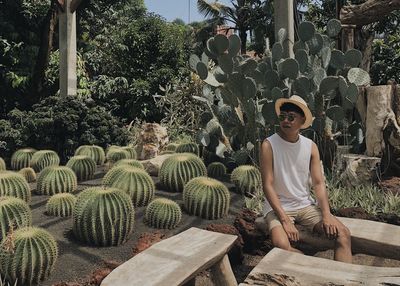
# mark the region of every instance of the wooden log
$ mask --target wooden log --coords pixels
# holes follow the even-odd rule
[[[212,278],[213,281],[215,285],[222,286],[237,286],[237,282],[232,270],[228,257],[225,253],[224,257],[211,268]]]

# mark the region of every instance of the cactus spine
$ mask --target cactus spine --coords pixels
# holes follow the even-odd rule
[[[120,189],[110,188],[103,189],[99,187],[93,187],[82,191],[78,196],[73,212],[73,231],[75,235],[79,240],[92,245],[103,246],[112,246],[119,245],[125,242],[133,230],[134,222],[134,208],[128,195]]]
[[[61,194],[56,194],[51,197],[46,204],[46,213],[51,216],[57,216],[64,217],[71,216],[73,211],[73,207],[74,207],[76,201],[76,197],[73,195],[69,193],[59,193]]]
[[[219,162],[214,162],[207,166],[207,173],[209,177],[216,178],[220,178],[226,175],[226,168],[224,164]]]
[[[79,147],[78,147],[74,154],[75,156],[80,155],[84,155],[88,156],[93,159],[96,163],[96,165],[103,165],[105,161],[105,153],[102,147],[95,145],[83,145]]]
[[[43,195],[53,195],[59,193],[64,193],[75,192],[77,189],[77,178],[75,174],[69,167],[63,166],[51,166],[44,169],[39,175],[37,181],[37,188],[36,193]]]
[[[94,175],[96,168],[96,163],[91,157],[84,155],[78,155],[73,157],[67,162],[66,166],[72,169],[73,171],[76,175],[78,181],[84,181],[92,179]]]
[[[58,157],[57,153],[51,150],[42,150],[35,152],[32,157],[30,162],[31,166],[35,171],[36,172],[40,172],[45,168],[51,166],[58,166],[60,162],[59,155]]]
[[[147,205],[153,198],[155,193],[155,186],[153,181],[151,177],[142,169],[130,166],[124,165],[114,167],[104,176],[103,180],[103,184],[106,186],[120,189],[126,192],[130,197],[135,207]]]
[[[178,153],[180,154],[175,154],[165,160],[162,164],[160,168],[159,175],[161,185],[168,191],[173,192],[182,192],[184,186],[187,182],[193,178],[201,176],[206,176],[207,170],[203,162],[200,158],[193,154],[189,153]]]
[[[4,196],[6,197],[0,197],[0,241],[5,237],[10,228],[15,229],[30,226],[32,221],[32,216],[30,208],[26,202],[18,198]]]
[[[36,181],[36,175],[35,171],[31,168],[30,167],[26,167],[19,170],[18,173],[22,175],[28,183],[31,183]]]
[[[29,167],[33,155],[36,151],[35,149],[31,148],[22,148],[24,149],[20,149],[13,153],[12,157],[11,158],[11,168],[14,170],[19,170],[23,168]]]
[[[203,218],[212,220],[214,219],[218,219],[227,215],[230,203],[230,194],[226,186],[222,183],[214,179],[205,177],[198,177],[189,181],[185,186],[183,192],[183,200],[186,211],[191,215],[199,216]]]
[[[143,164],[139,161],[135,159],[123,159],[117,162],[116,162],[114,166],[127,165],[134,167],[139,168],[144,170],[144,168]]]
[[[6,165],[4,160],[0,157],[0,171],[5,171],[6,169]]]
[[[175,151],[177,152],[175,153],[192,153],[198,156],[199,156],[199,148],[197,144],[195,143],[181,143],[183,144],[178,145]]]
[[[6,280],[13,284],[14,282],[18,285],[28,285],[39,284],[39,282],[49,276],[58,257],[58,249],[56,241],[50,233],[43,229],[35,227],[25,227],[8,234],[8,236],[2,240],[0,247],[0,272],[4,275]],[[9,248],[11,244],[12,249]]]
[[[10,196],[19,198],[23,200],[28,203],[30,202],[31,198],[31,193],[30,188],[27,182],[22,175],[14,172],[9,171],[0,172],[0,196]]]
[[[162,198],[157,198],[152,201],[147,207],[145,213],[145,222],[150,226],[155,228],[166,229],[173,229],[178,225],[181,220],[182,214],[181,210],[178,204],[170,199]]]
[[[259,171],[256,167],[249,165],[244,165],[238,167],[234,169],[231,175],[231,182],[234,183],[238,191],[242,194],[248,195],[255,194],[257,189],[261,184],[261,175]]]

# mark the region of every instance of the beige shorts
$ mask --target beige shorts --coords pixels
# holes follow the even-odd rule
[[[287,216],[288,215],[292,222],[303,226],[312,231],[315,225],[322,220],[322,215],[321,211],[317,205],[311,205],[304,208],[298,210],[292,211],[286,211]],[[267,225],[269,232],[276,226],[283,226],[279,220],[274,211],[269,211],[264,218]]]

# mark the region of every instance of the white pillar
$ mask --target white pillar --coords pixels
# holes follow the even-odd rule
[[[294,21],[293,4],[293,0],[274,0],[274,11],[275,33],[275,39],[278,39],[278,32],[281,28],[285,28],[287,32],[287,39],[283,42],[284,52],[284,56],[294,58],[293,50],[294,36]]]
[[[59,17],[59,40],[60,62],[60,97],[72,96],[76,96],[77,90],[77,84],[76,61],[77,56],[76,49],[76,13],[70,13],[70,7],[72,0],[65,0],[65,4],[64,11],[60,12]]]

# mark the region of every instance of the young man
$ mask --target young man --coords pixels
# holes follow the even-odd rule
[[[321,168],[319,152],[315,143],[309,139],[299,134],[300,129],[308,128],[312,122],[312,115],[306,103],[301,97],[294,95],[288,99],[284,98],[276,100],[275,109],[280,122],[280,130],[262,142],[260,157],[261,170],[263,185],[263,190],[267,199],[265,203],[265,219],[274,246],[291,251],[300,252],[290,244],[299,240],[299,233],[295,226],[295,223],[302,225],[312,231],[325,235],[329,238],[335,240],[335,251],[334,260],[351,263],[352,259],[351,246],[351,238],[349,230],[335,217],[330,212],[329,203]],[[313,188],[318,206],[310,195],[309,176],[312,178]]]

